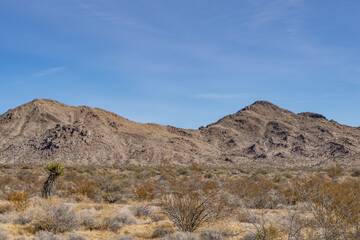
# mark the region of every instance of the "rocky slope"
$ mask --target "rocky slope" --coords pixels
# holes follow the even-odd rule
[[[190,164],[194,162],[201,164],[232,166],[257,167],[325,167],[338,163],[348,167],[355,167],[360,166],[360,129],[339,124],[334,121],[328,121],[323,115],[312,113],[304,113],[296,114],[278,107],[268,102],[258,101],[234,114],[226,116],[217,122],[196,130],[190,130],[154,124],[142,124],[131,121],[108,111],[84,106],[74,107],[50,100],[38,99],[0,115],[0,163],[39,163],[55,159],[69,164],[120,165],[124,164],[155,165],[166,162],[177,164]]]

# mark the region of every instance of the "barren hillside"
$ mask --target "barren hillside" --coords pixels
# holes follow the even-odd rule
[[[257,167],[271,166],[276,167],[324,167],[339,163],[349,167],[360,166],[360,128],[349,127],[327,120],[323,115],[312,113],[304,113],[296,114],[278,107],[268,102],[258,101],[234,114],[226,116],[217,122],[196,130],[188,130],[154,124],[142,124],[131,121],[113,113],[103,110],[84,106],[74,107],[50,100],[42,100],[38,99],[0,115],[0,163],[37,163],[54,159],[68,163],[109,165],[118,164],[130,164],[149,165],[167,162],[178,164],[190,164],[194,162],[202,164],[215,165]]]

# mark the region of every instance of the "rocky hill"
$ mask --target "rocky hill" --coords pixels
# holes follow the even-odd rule
[[[77,164],[110,166],[116,164],[156,165],[161,163],[186,164],[196,163],[217,166],[270,167],[327,167],[337,163],[350,167],[360,167],[360,128],[345,126],[333,121],[329,121],[322,115],[308,112],[296,114],[278,107],[268,102],[259,101],[231,115],[226,116],[217,122],[196,130],[191,130],[153,124],[143,124],[131,121],[113,113],[100,109],[83,106],[73,107],[51,100],[37,99],[0,115],[0,163],[40,163],[54,159],[70,164]]]

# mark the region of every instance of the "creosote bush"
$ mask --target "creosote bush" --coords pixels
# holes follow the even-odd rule
[[[192,232],[207,223],[215,221],[225,216],[230,213],[231,209],[230,205],[224,201],[223,195],[221,193],[212,182],[203,181],[197,176],[192,176],[194,177],[185,178],[181,181],[176,181],[170,182],[165,188],[161,190],[162,195],[161,195],[159,204],[162,210],[169,218],[179,230],[186,232]]]
[[[262,176],[255,179],[247,178],[242,178],[233,180],[229,180],[226,184],[227,190],[234,195],[239,198],[245,203],[246,207],[253,208],[261,209],[266,208],[274,208],[277,203],[275,198],[274,191],[276,184],[270,179],[269,179]]]
[[[356,179],[349,178],[343,181],[336,181],[328,179],[320,175],[315,175],[301,182],[298,182],[297,188],[302,193],[302,201],[306,203],[307,210],[312,214],[315,221],[314,229],[321,229],[322,234],[325,239],[360,239],[360,225],[359,221],[360,217],[360,182]]]

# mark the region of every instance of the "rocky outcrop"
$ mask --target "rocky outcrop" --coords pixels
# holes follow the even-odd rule
[[[265,101],[259,101],[246,107],[234,114],[226,116],[215,123],[202,127],[198,130],[181,129],[170,126],[163,126],[155,124],[142,124],[131,121],[113,113],[103,110],[84,106],[74,107],[50,100],[38,99],[0,115],[0,163],[39,163],[53,159],[70,164],[81,164],[104,165],[123,164],[156,165],[165,162],[188,165],[194,163],[219,166],[268,167],[325,167],[338,163],[348,167],[360,167],[360,129],[339,124],[334,121],[329,121],[321,114],[307,112],[296,114]]]

